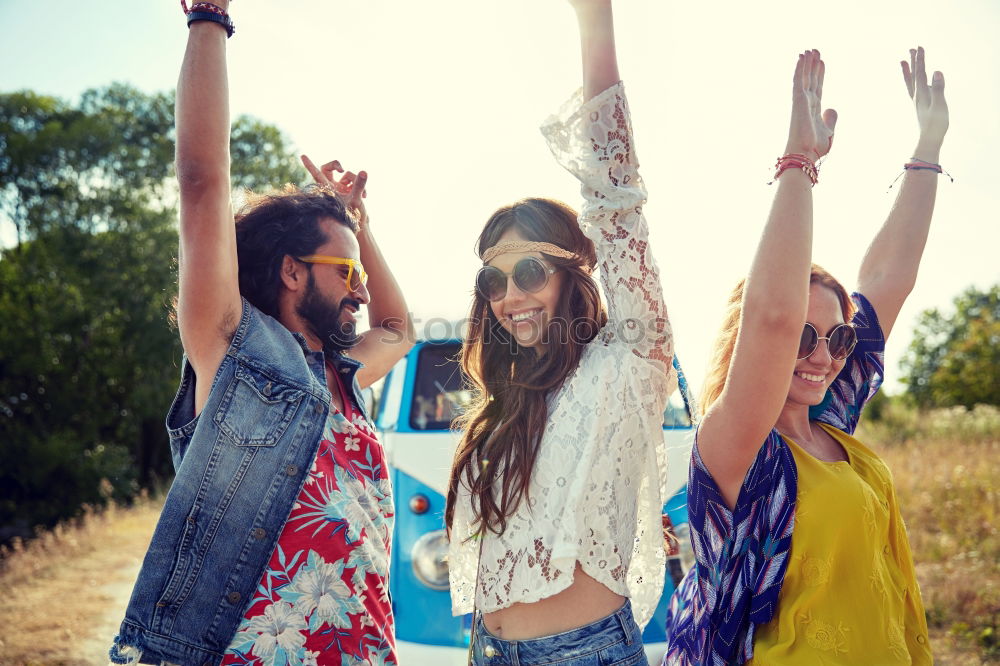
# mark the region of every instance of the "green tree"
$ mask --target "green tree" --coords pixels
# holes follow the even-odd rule
[[[0,223],[14,224],[16,244],[0,253],[0,539],[69,516],[85,502],[98,502],[109,496],[124,500],[172,473],[163,419],[178,380],[181,353],[178,337],[168,322],[176,289],[176,186],[173,180],[173,94],[147,94],[120,84],[84,93],[76,105],[28,91],[0,95]],[[306,175],[278,128],[243,116],[234,123],[232,143],[234,186],[265,190],[290,182],[303,182]]]
[[[921,406],[963,406],[970,408],[977,404],[1000,405],[1000,283],[986,290],[969,287],[954,300],[954,314],[947,315],[936,309],[926,310],[919,318],[911,345],[901,364],[911,397]]]
[[[15,225],[18,242],[53,227],[75,226],[89,232],[126,227],[146,212],[174,211],[175,186],[172,180],[174,135],[172,93],[146,94],[121,83],[85,92],[75,107],[61,100],[27,91],[0,95],[0,213]],[[307,175],[294,156],[279,129],[245,115],[234,121],[231,145],[234,187],[267,190],[286,183],[302,183]]]

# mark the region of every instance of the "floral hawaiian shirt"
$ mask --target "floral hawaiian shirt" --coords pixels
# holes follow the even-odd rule
[[[385,456],[372,427],[348,399],[343,412],[332,406],[314,464],[292,509],[256,591],[223,660],[223,665],[305,666],[396,663],[392,610],[388,590],[389,556],[394,510]]]

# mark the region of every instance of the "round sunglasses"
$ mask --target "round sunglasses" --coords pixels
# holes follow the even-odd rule
[[[551,274],[555,273],[556,269],[545,264],[536,257],[530,256],[519,260],[515,265],[511,273],[506,273],[493,266],[484,266],[478,272],[476,278],[476,288],[480,295],[492,302],[500,301],[506,296],[509,277],[513,279],[514,283],[523,293],[536,293],[545,287]]]
[[[808,358],[818,347],[820,340],[827,340],[829,352],[833,360],[843,360],[851,354],[857,342],[857,336],[854,327],[848,324],[839,324],[829,331],[827,336],[819,336],[818,332],[812,324],[806,322],[799,343],[797,359],[802,360]]]

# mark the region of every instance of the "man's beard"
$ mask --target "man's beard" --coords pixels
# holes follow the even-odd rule
[[[310,271],[306,294],[296,309],[297,313],[307,324],[312,334],[321,340],[323,347],[323,351],[328,354],[338,354],[355,346],[359,339],[353,317],[341,322],[341,317],[346,307],[351,306],[358,310],[361,304],[356,300],[346,297],[337,306],[325,299],[316,287],[313,276]]]

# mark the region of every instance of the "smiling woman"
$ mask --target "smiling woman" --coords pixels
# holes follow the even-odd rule
[[[792,119],[785,153],[777,162],[778,189],[748,277],[735,288],[702,399],[702,415],[692,456],[688,504],[697,562],[675,592],[666,625],[670,644],[666,664],[741,663],[776,664],[827,663],[932,664],[926,617],[890,473],[878,456],[853,437],[862,410],[883,383],[885,341],[915,280],[933,212],[939,165],[935,164],[949,123],[943,76],[937,71],[928,85],[922,47],[902,63],[903,77],[917,114],[920,134],[894,207],[869,248],[858,277],[858,293],[851,295],[828,273],[812,263],[812,187],[819,181],[815,161],[830,151],[837,114],[820,106],[826,67],[816,50],[799,55],[793,81]]]
[[[497,654],[521,663],[574,665],[594,663],[645,663],[641,628],[649,621],[663,588],[665,561],[662,522],[666,473],[661,420],[672,385],[672,340],[657,267],[648,244],[649,229],[642,208],[647,194],[638,174],[627,99],[618,75],[610,0],[571,0],[577,14],[583,57],[584,86],[542,130],[559,162],[579,180],[586,197],[582,214],[552,199],[524,199],[498,209],[487,222],[477,241],[480,268],[461,365],[476,389],[475,399],[460,421],[464,431],[452,467],[445,514],[450,538],[449,569],[454,615],[477,611],[473,621],[472,660],[481,665]],[[606,306],[593,273],[598,269]]]
[[[607,319],[591,275],[596,257],[591,243],[580,231],[574,212],[563,203],[535,198],[501,208],[491,217],[480,237],[479,246],[485,264],[476,277],[477,299],[473,307],[472,317],[497,323],[515,340],[518,347],[529,348],[541,356],[551,347],[552,352],[573,354],[573,349],[552,344],[564,341],[572,323],[585,326],[590,332],[579,341],[582,345],[590,341]],[[571,359],[568,365],[574,365],[577,359]]]

